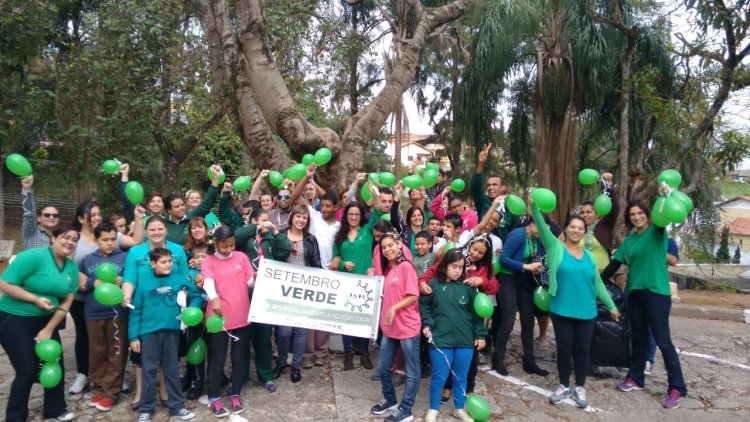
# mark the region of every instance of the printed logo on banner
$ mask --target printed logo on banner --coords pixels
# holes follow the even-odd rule
[[[358,281],[356,290],[348,295],[345,305],[350,307],[351,311],[355,311],[362,312],[365,310],[370,308],[370,302],[374,302],[372,295],[374,289],[368,289],[368,286],[361,281]]]

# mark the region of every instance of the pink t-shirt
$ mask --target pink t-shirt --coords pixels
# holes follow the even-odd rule
[[[417,300],[407,307],[396,312],[395,316],[390,326],[385,326],[386,315],[391,307],[409,296],[419,296],[419,292],[416,271],[411,262],[403,261],[397,267],[392,268],[384,278],[383,295],[380,320],[380,326],[384,336],[393,339],[403,339],[415,337],[419,334],[421,326],[421,319]],[[380,273],[379,269],[376,269],[376,274]]]
[[[225,323],[224,327],[228,330],[239,328],[249,325],[247,321],[250,305],[249,289],[246,282],[254,275],[251,263],[245,254],[238,252],[233,252],[229,258],[220,258],[215,255],[211,255],[204,260],[201,269],[201,273],[204,279],[210,278],[214,280],[215,288],[219,298]],[[207,307],[207,316],[211,316],[213,312],[210,302]]]

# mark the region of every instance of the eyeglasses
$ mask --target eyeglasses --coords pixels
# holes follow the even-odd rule
[[[285,199],[289,199],[290,197],[290,195],[288,194],[277,194],[277,199],[281,200]]]
[[[359,213],[347,213],[347,216],[361,216],[361,214]]]
[[[46,218],[58,218],[59,216],[59,214],[55,213],[42,213],[42,216]]]
[[[462,206],[463,204],[464,203],[460,202],[449,207],[450,210],[455,210]]]

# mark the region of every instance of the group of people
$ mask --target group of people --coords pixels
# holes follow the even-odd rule
[[[607,217],[599,217],[587,201],[559,227],[530,200],[526,216],[514,216],[504,204],[507,190],[499,177],[484,177],[490,149],[483,148],[469,186],[474,209],[445,183],[443,171],[433,188],[374,187],[363,172],[339,195],[325,190],[315,179],[315,165],[310,165],[304,178],[296,182],[286,181],[274,194],[262,190],[270,171],[261,171],[244,203],[232,194],[232,183],[220,184],[221,168],[211,166],[212,181],[205,194],[191,189],[186,195],[150,193],[141,204],[131,204],[123,194],[125,213],[105,216],[96,201],[80,203],[71,224],[59,224],[59,210],[52,205],[36,206],[33,194],[33,175],[22,180],[24,248],[0,277],[0,341],[15,371],[5,415],[7,422],[28,420],[28,399],[40,365],[34,351],[35,341],[59,338],[69,312],[74,325],[76,375],[67,392],[78,395],[90,387],[95,391],[88,405],[106,413],[128,387],[123,378],[129,354],[137,382],[131,406],[139,422],[150,422],[159,402],[171,416],[187,421],[195,416],[184,404],[207,393],[212,414],[219,418],[244,412],[241,389],[250,379],[251,346],[258,381],[269,394],[277,391],[276,380],[288,370],[291,383],[300,382],[304,369],[327,365],[329,332],[248,322],[255,276],[262,259],[384,278],[377,363],[372,364],[370,339],[344,335],[343,371],[354,370],[356,354],[361,368],[376,369],[371,378],[380,380],[384,399],[370,409],[375,416],[389,412],[386,421],[410,421],[421,378],[430,377],[428,421],[437,421],[441,404],[453,399],[455,417],[467,422],[474,419],[464,410],[467,396],[473,393],[479,362],[487,356],[496,372],[508,376],[504,358],[516,315],[520,313],[524,371],[545,377],[549,373],[534,361],[534,326],[538,320],[540,347],[545,347],[547,327],[551,320],[556,338],[559,385],[548,400],[555,405],[570,396],[581,409],[589,406],[584,383],[589,369],[589,352],[599,299],[615,319],[621,317],[605,286],[623,263],[629,267],[625,287],[632,334],[632,356],[628,374],[618,387],[622,392],[643,389],[646,368],[653,360],[649,338],[661,349],[670,383],[663,407],[676,408],[687,391],[669,329],[670,290],[666,273],[668,235],[650,221],[649,207],[638,201],[628,204],[623,216],[631,232],[616,250],[613,232],[616,209]],[[115,266],[124,297],[122,305],[104,306],[92,294],[101,283],[95,271],[104,262]],[[63,421],[75,419],[65,402],[64,382],[45,390],[43,416]],[[202,323],[192,327],[181,326],[179,315],[188,305],[202,308],[206,318],[216,314],[224,319],[223,331],[208,333]],[[479,292],[489,295],[496,307],[492,317],[482,318],[475,312],[472,302]],[[206,362],[179,364],[194,344],[208,346]],[[540,284],[552,295],[548,313],[534,306],[533,291]],[[123,192],[130,171],[127,163],[120,167]],[[364,182],[372,197],[368,202],[358,195]],[[395,386],[405,383],[402,400],[396,397]],[[602,178],[611,187],[612,175],[605,173]],[[570,385],[571,359],[574,367],[574,385]],[[402,214],[401,198],[410,202]],[[227,357],[231,363],[229,377],[225,372]],[[221,398],[225,386],[229,400]],[[211,213],[218,196],[218,210]]]

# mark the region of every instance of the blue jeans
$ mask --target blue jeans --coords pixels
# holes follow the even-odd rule
[[[290,339],[293,341],[292,350],[293,355],[292,368],[299,369],[305,348],[306,334],[306,329],[297,327],[277,326],[277,330],[278,336],[277,340],[278,358],[278,365],[282,367],[286,366],[289,351]]]
[[[390,369],[394,361],[395,356],[399,343],[403,352],[406,368],[407,377],[400,407],[402,411],[410,414],[418,391],[421,379],[420,352],[420,336],[417,335],[411,338],[403,339],[392,339],[384,335],[381,339],[377,371],[380,377],[383,397],[391,403],[397,403],[397,400],[391,376]]]
[[[431,347],[429,351],[432,368],[432,376],[430,384],[430,409],[439,410],[441,402],[440,401],[442,390],[449,375],[451,370],[455,374],[453,377],[453,389],[454,405],[456,409],[463,409],[465,404],[466,396],[465,396],[467,376],[474,353],[474,349],[470,347],[442,348],[438,351],[436,347]]]
[[[630,364],[628,375],[639,387],[644,387],[644,372],[648,350],[648,333],[649,327],[654,335],[656,343],[661,351],[668,377],[668,390],[676,389],[684,396],[688,393],[684,380],[678,355],[671,340],[669,324],[669,316],[671,308],[671,296],[658,294],[645,290],[634,290],[629,292],[627,301],[628,307],[628,314],[631,320],[632,334],[631,340],[633,353]]]
[[[352,353],[352,346],[354,341],[358,341],[360,345],[360,352],[368,352],[369,342],[369,338],[354,337],[346,335],[342,335],[343,345],[345,353]]]

